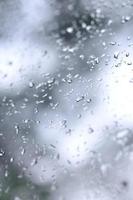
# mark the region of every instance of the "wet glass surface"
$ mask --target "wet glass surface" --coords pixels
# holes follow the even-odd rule
[[[132,177],[133,159],[133,57],[133,39],[132,35],[133,15],[133,4],[131,0],[119,1],[109,0],[105,1],[97,0],[48,0],[18,0],[1,0],[0,3],[0,200],[115,200],[132,200],[133,192],[132,193],[133,181]]]

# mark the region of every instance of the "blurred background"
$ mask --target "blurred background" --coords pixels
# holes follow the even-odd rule
[[[133,39],[132,34],[133,28],[133,4],[132,0],[127,0],[123,1],[117,0],[36,0],[0,0],[0,200],[132,200],[133,192],[133,178],[132,174],[133,166],[133,48]]]

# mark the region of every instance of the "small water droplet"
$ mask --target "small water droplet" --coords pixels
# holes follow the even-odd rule
[[[91,103],[92,99],[91,98],[89,99],[86,100],[87,103]]]
[[[132,65],[132,61],[129,61],[128,60],[127,65]]]
[[[84,55],[81,54],[79,57],[81,58],[82,61],[84,59]]]
[[[74,30],[73,27],[69,27],[65,30],[69,33],[73,33]]]
[[[126,57],[129,57],[129,52],[127,52],[126,55]]]
[[[14,160],[14,158],[12,156],[10,159],[11,164]]]
[[[89,126],[88,133],[91,134],[94,132],[94,129],[90,127]]]
[[[0,157],[4,156],[5,153],[1,148],[0,153]]]
[[[83,100],[84,98],[84,96],[80,96],[82,97],[77,97],[76,102],[79,102]]]
[[[32,88],[34,87],[34,83],[32,82],[33,81],[29,82],[29,87]]]
[[[5,177],[8,177],[8,171],[6,169],[5,173]]]
[[[26,149],[22,148],[21,153],[21,155],[24,155],[25,154],[25,150]]]
[[[33,166],[37,164],[38,162],[37,158],[34,158],[31,163],[31,166]]]
[[[16,124],[15,126],[16,134],[20,133],[19,132],[19,128]]]
[[[95,63],[98,64],[99,64],[99,58],[95,58]]]
[[[114,58],[117,59],[118,59],[119,55],[119,52],[115,52],[114,54]]]
[[[113,42],[108,43],[113,46],[116,45],[116,42],[115,42],[111,41]]]
[[[55,78],[52,78],[48,80],[48,84],[53,84],[55,82]]]

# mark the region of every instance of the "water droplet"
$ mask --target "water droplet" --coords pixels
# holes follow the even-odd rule
[[[81,54],[79,57],[81,58],[82,61],[84,59],[84,55]]]
[[[73,31],[73,27],[69,27],[65,30],[69,33],[73,33],[74,29]]]
[[[32,88],[34,87],[34,83],[32,82],[33,81],[29,82],[29,87]]]
[[[128,22],[131,18],[130,16],[123,16],[122,19],[122,23]]]
[[[19,132],[19,128],[16,124],[15,126],[16,134],[20,133]]]
[[[25,154],[25,150],[26,149],[22,148],[21,153],[21,155],[24,155]]]
[[[126,55],[126,57],[129,57],[129,52],[127,52]]]
[[[55,82],[55,78],[52,78],[48,80],[48,84],[53,84]]]
[[[109,44],[114,46],[115,44],[116,46],[116,42],[112,42],[114,41],[110,42]]]
[[[87,99],[86,102],[89,103],[93,100],[90,98],[91,99]]]
[[[8,171],[6,169],[5,173],[5,177],[8,177]]]
[[[91,134],[94,132],[94,129],[90,127],[89,126],[88,133]]]
[[[132,65],[132,61],[129,61],[128,60],[127,65]]]
[[[95,63],[98,64],[99,64],[99,58],[95,58]]]
[[[48,99],[51,100],[54,98],[51,96],[49,96]]]
[[[11,164],[14,160],[14,158],[12,156],[10,159]]]
[[[119,52],[115,52],[114,54],[114,58],[117,59],[118,59],[119,55]]]
[[[38,162],[37,158],[34,158],[31,163],[31,166],[33,166],[37,164]]]
[[[0,153],[0,157],[4,156],[5,153],[1,148]]]
[[[76,102],[79,102],[83,100],[84,98],[84,96],[80,96],[82,97],[77,97]]]

